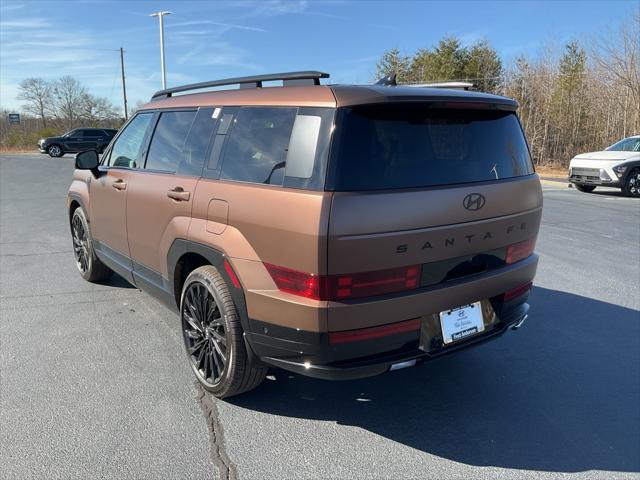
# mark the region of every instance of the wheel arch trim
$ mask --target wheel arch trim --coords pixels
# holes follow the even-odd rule
[[[240,287],[234,287],[233,279],[229,275],[224,266],[224,261],[228,258],[225,253],[206,245],[180,238],[176,238],[173,242],[167,253],[167,265],[168,279],[171,293],[176,297],[176,304],[179,311],[180,304],[181,287],[179,292],[177,291],[176,276],[176,270],[180,261],[188,254],[195,254],[202,257],[215,267],[226,283],[237,309],[241,324],[245,332],[251,332],[248,316],[244,291],[240,279]]]
[[[635,170],[636,169],[640,168],[640,160],[632,160],[634,161],[625,162],[620,165],[627,166],[627,170],[625,171],[624,176],[620,181],[620,182],[623,186],[627,184],[626,183],[631,172]]]
[[[76,209],[71,206],[75,203],[73,202],[77,203],[80,208],[82,208],[85,213],[85,218],[86,216],[87,223],[91,223],[89,216],[89,212],[87,208],[86,203],[83,198],[81,194],[76,192],[69,192],[67,200],[67,207],[69,220],[70,222],[74,210]]]

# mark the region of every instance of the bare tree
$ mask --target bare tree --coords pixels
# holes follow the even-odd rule
[[[624,102],[633,114],[634,133],[640,133],[640,6],[633,13],[623,24],[619,29],[609,31],[594,40],[592,47],[593,58],[597,66],[606,72],[610,72],[627,90]]]
[[[86,92],[81,99],[80,117],[90,126],[97,127],[103,122],[118,118],[118,115],[114,106],[109,100],[103,97],[97,97]]]
[[[87,126],[117,128],[122,125],[122,119],[117,109],[107,98],[95,96],[87,92],[86,88],[77,80],[69,76],[60,78],[57,82],[50,82],[36,78],[25,79],[20,85],[19,99],[24,100],[23,110],[20,125],[10,125],[5,110],[0,119],[0,148],[23,148],[33,147],[39,138],[44,135],[48,136],[60,134],[73,128]],[[43,132],[42,128],[46,128],[47,132]]]
[[[41,78],[27,78],[20,82],[19,89],[18,99],[25,102],[22,107],[24,111],[40,118],[43,128],[47,128],[47,118],[52,109],[52,88],[51,83]]]
[[[147,103],[147,102],[141,100],[137,100],[134,106],[129,109],[129,117],[132,117],[141,107]]]
[[[84,99],[87,94],[85,88],[81,85],[79,81],[69,76],[64,76],[54,83],[53,90],[55,105],[56,116],[63,122],[66,129],[71,129],[76,121],[81,115]]]

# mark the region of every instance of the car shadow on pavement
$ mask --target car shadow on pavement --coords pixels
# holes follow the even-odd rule
[[[326,421],[358,427],[428,453],[470,465],[559,472],[577,472],[595,469],[634,472],[640,470],[640,317],[639,311],[568,293],[536,287],[531,298],[531,315],[523,328],[484,345],[421,366],[367,379],[347,382],[329,382],[311,379],[277,370],[275,380],[267,381],[255,392],[228,400],[236,406],[277,415]]]
[[[136,287],[119,275],[114,272],[110,277],[105,280],[96,283],[101,285],[118,288],[129,289],[136,289]]]
[[[599,190],[597,189],[587,194],[588,195],[608,196],[613,197],[620,197],[625,198],[625,197],[620,190]]]

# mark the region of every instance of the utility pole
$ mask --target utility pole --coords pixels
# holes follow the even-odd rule
[[[124,107],[124,111],[125,121],[127,121],[128,117],[127,99],[126,92],[125,74],[124,67],[124,51],[122,47],[120,47],[120,55],[121,69],[122,83],[123,93]]]
[[[161,11],[154,13],[150,14],[151,17],[159,17],[160,41],[160,50],[161,64],[162,84],[162,88],[166,90],[166,76],[165,65],[164,42],[164,35],[163,18],[165,15],[169,15],[173,12],[167,11]]]

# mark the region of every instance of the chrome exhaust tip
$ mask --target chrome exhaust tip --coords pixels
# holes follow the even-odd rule
[[[389,371],[392,371],[407,368],[412,367],[416,365],[417,361],[416,359],[412,359],[410,360],[392,364]]]
[[[516,330],[520,328],[528,318],[528,314],[525,314],[522,318],[511,326],[512,331],[513,330]]]

